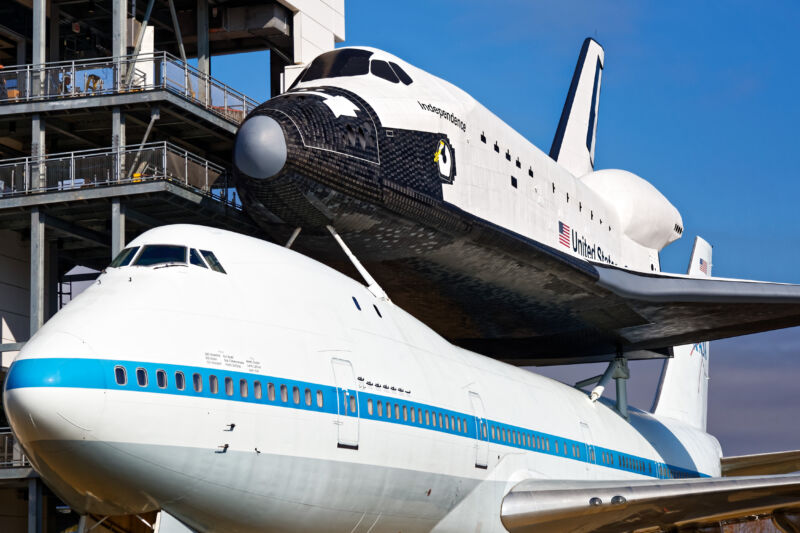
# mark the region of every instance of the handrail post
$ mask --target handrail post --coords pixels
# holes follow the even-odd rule
[[[208,181],[208,160],[204,159],[205,179],[205,190],[206,192],[210,192]]]
[[[26,65],[26,76],[25,99],[30,100],[32,95],[31,94],[31,86],[32,82],[31,69],[31,65]]]
[[[75,74],[75,62],[73,59],[71,62],[71,95],[74,96],[75,92],[76,84],[77,82]]]
[[[75,174],[75,167],[74,152],[70,152],[70,188],[74,188]]]
[[[163,165],[163,178],[167,178],[168,173],[167,172],[167,145],[166,141],[164,141],[163,152],[162,151]]]

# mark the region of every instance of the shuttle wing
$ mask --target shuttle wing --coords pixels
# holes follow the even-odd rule
[[[603,482],[581,481],[526,480],[518,484],[504,497],[501,509],[501,520],[506,529],[512,533],[585,532],[612,533],[638,530],[657,531],[686,526],[695,527],[727,520],[741,520],[758,515],[777,514],[779,519],[787,510],[800,505],[800,475],[773,476]]]
[[[473,337],[451,337],[460,346],[520,365],[565,364],[609,360],[621,350],[631,359],[669,356],[671,346],[695,343],[800,325],[800,285],[638,272],[587,262],[532,241],[523,246],[507,244],[503,239],[497,239],[484,248],[483,253],[507,251],[509,268],[475,268],[480,276],[468,283],[460,278],[452,282],[460,290],[446,293],[478,324],[489,324],[493,328]],[[478,261],[465,255],[463,261]],[[435,326],[437,319],[433,317],[429,324]]]

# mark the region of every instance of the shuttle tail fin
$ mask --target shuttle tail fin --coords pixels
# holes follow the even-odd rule
[[[588,37],[583,44],[550,152],[550,157],[559,163],[576,176],[582,176],[594,170],[595,144],[601,80],[604,63],[604,51],[601,45]]]
[[[654,414],[680,420],[702,430],[706,430],[709,352],[709,342],[678,346],[673,348],[673,359],[665,359],[660,382],[653,409]],[[696,237],[687,275],[694,277],[711,277],[712,246],[702,238]]]

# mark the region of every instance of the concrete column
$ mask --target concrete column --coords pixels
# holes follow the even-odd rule
[[[112,198],[112,221],[112,236],[111,255],[112,259],[116,257],[119,252],[125,247],[125,210],[120,198]]]
[[[209,92],[209,87],[208,78],[210,75],[210,56],[209,33],[209,23],[208,0],[197,0],[197,44],[198,70],[207,77],[202,87],[199,87],[199,98],[204,104],[206,101],[206,96]]]
[[[28,522],[27,533],[43,533],[43,524],[42,485],[38,478],[28,480]]]
[[[44,319],[45,252],[45,231],[44,214],[40,212],[39,207],[34,207],[31,212],[30,252],[31,252],[30,265],[30,337],[42,326]]]

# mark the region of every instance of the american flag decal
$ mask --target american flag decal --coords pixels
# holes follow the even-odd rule
[[[700,267],[700,271],[706,275],[708,275],[708,262],[703,260],[701,257],[699,260]]]
[[[559,220],[559,242],[563,245],[569,249],[571,245],[570,240],[570,227]]]

